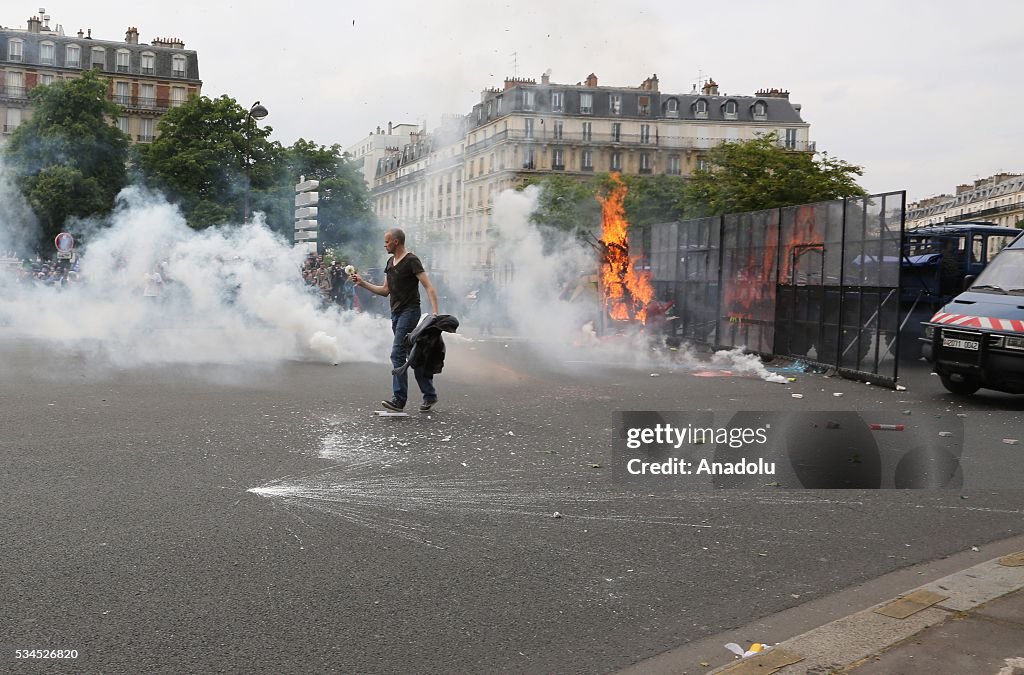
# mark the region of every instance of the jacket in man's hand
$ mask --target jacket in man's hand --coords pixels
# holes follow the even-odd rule
[[[405,338],[406,346],[411,348],[405,364],[393,370],[393,374],[402,374],[410,367],[419,369],[428,377],[441,372],[443,368],[445,356],[445,347],[441,332],[456,332],[460,322],[456,317],[449,315],[436,315],[431,314],[423,316],[415,328]]]

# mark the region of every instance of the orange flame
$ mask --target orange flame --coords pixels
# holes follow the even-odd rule
[[[650,274],[636,269],[637,258],[629,257],[628,230],[629,224],[625,217],[623,204],[628,190],[616,172],[611,175],[614,186],[606,195],[597,197],[602,207],[602,233],[601,240],[604,245],[605,253],[602,263],[601,275],[605,309],[612,319],[622,321],[637,320],[645,324],[647,316],[647,306],[653,298],[654,290],[650,282]]]

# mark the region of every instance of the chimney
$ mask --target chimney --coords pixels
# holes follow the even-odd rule
[[[759,97],[763,97],[780,98],[788,100],[790,93],[788,90],[785,91],[775,88],[765,89],[757,91],[755,95]]]
[[[585,80],[585,86],[590,87],[598,87],[598,80],[597,76],[592,72]]]
[[[392,131],[393,127],[391,120],[390,122],[389,120],[387,129],[388,135],[392,135]]]
[[[709,79],[703,86],[702,91],[705,96],[717,96],[719,92],[717,83],[713,79]]]
[[[658,89],[659,82],[656,74],[655,74],[648,78],[641,84],[639,88],[643,90],[653,91],[657,91]]]
[[[28,19],[28,32],[39,34],[41,29],[42,23],[38,16],[34,16]]]
[[[541,80],[541,84],[546,85],[550,84],[550,76],[549,72],[544,72],[546,73],[542,74]]]
[[[969,184],[961,184],[956,187],[956,196],[969,191],[974,187]]]
[[[86,39],[92,40],[91,33],[91,28],[87,30],[87,34]]]
[[[80,40],[81,39],[84,37],[84,33],[83,30],[79,29],[77,36]]]
[[[129,27],[126,32],[125,41],[128,44],[138,45],[138,41],[139,33],[137,27]]]

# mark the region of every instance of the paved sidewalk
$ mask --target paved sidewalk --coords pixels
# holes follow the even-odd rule
[[[961,675],[965,674],[1024,675],[1024,551],[988,561],[911,590],[892,599],[787,640],[764,652],[712,671],[719,675],[743,675],[776,673],[780,675],[850,673],[857,675]]]
[[[840,674],[869,675],[1024,675],[1024,537],[1018,536],[900,570],[712,636],[679,647],[624,669],[620,675],[753,675]],[[731,656],[723,645],[734,642],[746,650],[755,639],[772,647],[742,660]]]

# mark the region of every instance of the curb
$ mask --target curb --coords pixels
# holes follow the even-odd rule
[[[941,583],[975,567],[1024,549],[1024,535],[1017,534],[1005,539],[979,543],[981,550],[971,549],[954,552],[944,556],[887,572],[879,576],[835,591],[827,595],[813,597],[802,603],[707,636],[694,639],[620,669],[618,675],[693,675],[716,672],[739,663],[723,646],[733,641],[747,648],[753,641],[780,647],[858,613],[888,604],[894,599],[910,593],[907,589],[927,587]],[[861,645],[861,650],[871,657],[898,644],[899,640],[891,634],[876,637],[876,642]],[[949,617],[950,612],[931,607],[931,612],[940,612],[941,621]],[[858,659],[852,659],[839,667],[852,666]],[[806,665],[801,662],[801,668],[790,672],[805,672]],[[757,672],[770,673],[770,668],[759,668]],[[936,590],[944,595],[951,595],[943,589]],[[825,660],[832,662],[839,660],[833,657]]]
[[[902,642],[927,628],[960,616],[980,606],[1024,588],[1024,551],[990,560],[918,587],[892,599],[789,639],[764,652],[711,671],[716,675],[746,675],[750,673],[789,675],[812,672],[826,673],[839,672]]]

